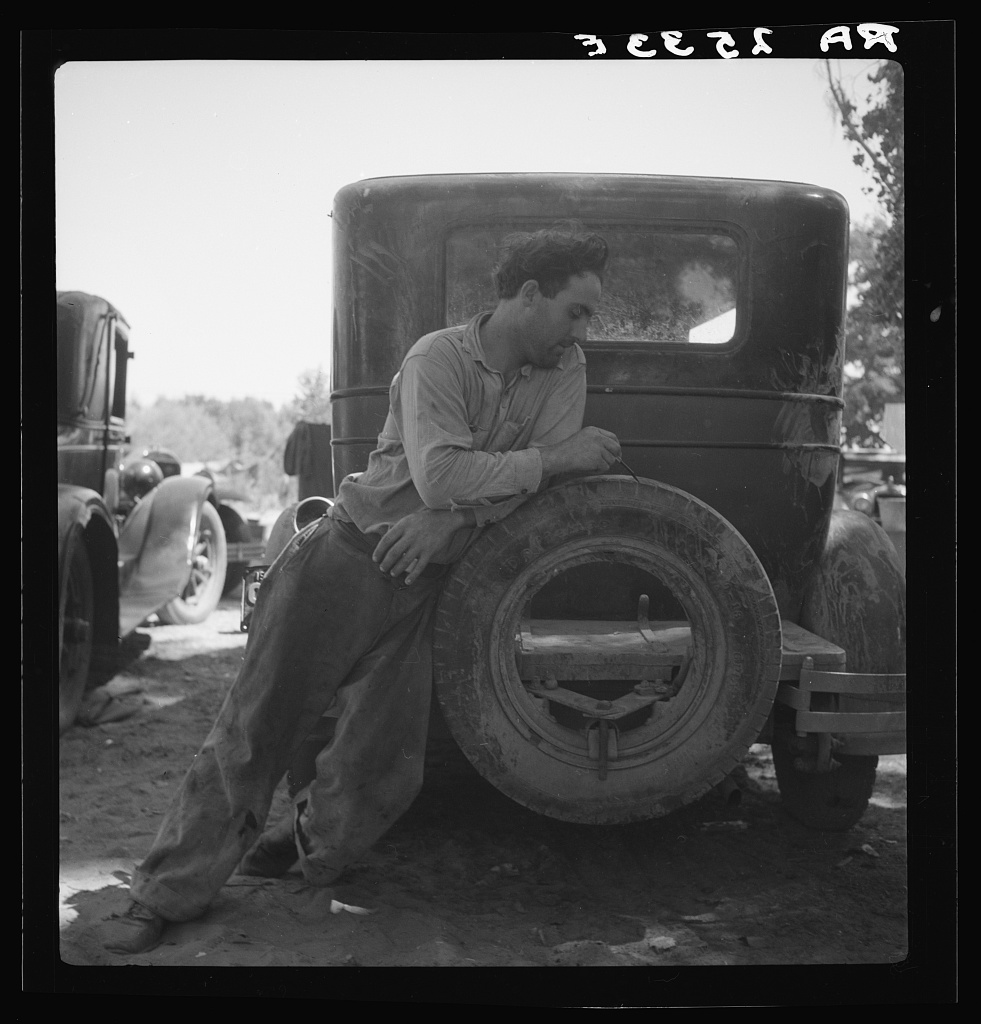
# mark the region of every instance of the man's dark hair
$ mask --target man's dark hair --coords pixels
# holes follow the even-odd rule
[[[514,298],[525,281],[535,280],[544,296],[552,298],[565,287],[570,277],[590,272],[594,274],[602,281],[609,254],[608,245],[601,236],[582,232],[576,229],[550,228],[531,233],[511,234],[502,243],[499,261],[492,275],[499,299]]]

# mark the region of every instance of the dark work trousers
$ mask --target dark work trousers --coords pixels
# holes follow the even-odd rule
[[[326,517],[293,539],[263,578],[252,620],[243,664],[214,725],[170,805],[147,859],[136,870],[131,897],[166,920],[181,921],[201,916],[263,829],[275,790],[298,752],[342,687],[341,711],[334,740],[317,756],[317,778],[294,798],[298,854],[305,877],[314,885],[327,885],[374,844],[410,805],[421,787],[432,683],[431,622],[444,571],[442,566],[406,587],[403,576],[394,579],[382,573],[371,559],[372,542],[352,526]]]

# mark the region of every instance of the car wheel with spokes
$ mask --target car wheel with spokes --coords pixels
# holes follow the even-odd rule
[[[204,622],[215,609],[223,593],[227,566],[227,547],[225,534],[218,512],[213,505],[206,501],[201,505],[192,555],[189,579],[182,593],[159,610],[157,614],[162,622],[170,624],[194,624]]]

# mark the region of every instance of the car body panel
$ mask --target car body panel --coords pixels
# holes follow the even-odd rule
[[[636,485],[677,488],[688,505],[655,512],[652,501],[634,520],[611,519],[598,528],[587,517],[615,500],[579,494],[573,510],[548,506],[556,491],[537,496],[507,523],[490,527],[473,545],[485,561],[454,566],[442,600],[457,607],[506,578],[513,587],[461,625],[451,616],[436,635],[437,696],[456,724],[456,741],[487,779],[520,802],[568,820],[608,821],[609,808],[578,817],[577,786],[588,779],[607,784],[610,760],[633,748],[598,737],[596,757],[586,741],[595,716],[615,706],[624,735],[679,720],[703,697],[698,651],[724,651],[723,616],[695,631],[689,603],[697,581],[680,582],[676,569],[699,561],[706,575],[724,565],[724,584],[812,654],[834,645],[835,670],[818,670],[763,628],[756,640],[780,662],[773,676],[752,671],[745,688],[769,681],[775,688],[747,718],[741,710],[687,739],[686,767],[707,763],[720,735],[733,736],[749,720],[753,735],[790,753],[776,768],[800,812],[824,823],[822,800],[836,800],[832,751],[847,732],[849,753],[902,750],[906,675],[890,657],[905,648],[905,575],[881,527],[853,513],[850,532],[833,527],[840,468],[848,211],[843,197],[823,187],[785,182],[606,174],[454,174],[364,180],[341,189],[334,202],[332,458],[335,492],[346,475],[363,471],[387,420],[390,383],[414,341],[497,305],[491,282],[497,246],[507,234],[568,223],[605,236],[611,249],[600,306],[582,345],[587,357],[586,423],[616,432],[622,449],[617,494]],[[682,666],[663,713],[645,720],[599,650],[615,656],[637,624],[688,620],[694,677]],[[640,564],[648,534],[682,523],[696,508],[710,514],[728,542],[702,544],[673,537],[659,561]],[[545,632],[542,691],[512,671],[518,605],[527,599],[523,612]],[[745,659],[736,653],[719,677],[718,692],[731,697]],[[535,803],[543,771],[572,798]],[[574,655],[590,668],[586,676],[573,671],[556,641],[577,636]],[[664,781],[659,768],[634,780],[640,802]],[[794,703],[809,686],[822,694],[815,706]],[[752,555],[739,570],[730,556],[734,545]],[[669,729],[656,757],[683,741]],[[797,785],[812,769],[830,784]],[[584,622],[602,639],[580,645]],[[489,634],[462,646],[459,635],[478,636],[477,621]],[[874,704],[885,691],[893,707],[882,713]],[[544,517],[527,535],[529,510]],[[512,582],[513,565],[523,566],[528,576]],[[865,656],[880,647],[882,668]],[[773,702],[779,691],[790,699],[777,710]],[[536,759],[554,739],[554,753]],[[795,729],[789,714],[805,714]]]
[[[420,336],[458,321],[447,316],[454,287],[450,253],[462,249],[457,240],[470,231],[495,239],[507,230],[534,229],[567,219],[612,238],[635,239],[647,232],[697,234],[733,240],[738,251],[734,335],[718,346],[626,339],[586,341],[588,395],[585,422],[615,431],[622,441],[625,461],[637,475],[682,487],[711,504],[745,536],[768,571],[783,617],[797,617],[809,572],[822,549],[834,500],[842,406],[842,332],[847,264],[847,205],[839,194],[815,186],[776,182],[628,175],[501,175],[443,175],[367,180],[344,188],[335,199],[333,452],[336,489],[344,475],[364,469],[387,414],[389,384],[409,346]],[[604,304],[618,305],[617,272],[612,261],[605,283]],[[493,308],[493,294],[488,289],[479,294],[482,308]]]
[[[209,499],[214,485],[208,477],[168,477],[135,504],[119,493],[119,467],[129,441],[124,420],[129,328],[120,311],[102,297],[76,291],[57,293],[58,343],[58,518],[59,580],[74,543],[85,543],[92,561],[96,604],[95,643],[105,650],[117,644],[149,615],[180,594],[190,576],[190,559],[202,503]]]

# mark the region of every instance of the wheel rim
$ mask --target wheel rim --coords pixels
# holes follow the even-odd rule
[[[196,606],[206,593],[213,576],[217,550],[217,539],[213,530],[203,519],[197,535],[191,562],[191,569],[188,583],[181,596],[188,605]]]
[[[654,555],[641,544],[629,544],[620,538],[614,551],[611,538],[594,538],[562,546],[542,556],[532,567],[519,575],[505,594],[490,640],[497,655],[493,683],[501,706],[517,730],[532,738],[541,752],[579,769],[595,770],[596,762],[590,754],[589,734],[575,725],[585,725],[588,715],[555,715],[553,708],[544,709],[542,697],[533,695],[518,673],[510,639],[520,628],[522,610],[537,592],[557,574],[579,566],[612,560],[640,568],[664,583],[685,610],[691,635],[692,663],[677,693],[668,700],[650,704],[650,715],[641,715],[641,721],[617,732],[618,757],[607,766],[612,773],[655,761],[677,748],[698,728],[722,685],[723,672],[717,670],[728,654],[724,644],[705,642],[709,635],[719,636],[718,616],[705,590],[691,573],[680,571],[684,564],[679,559],[676,565]],[[632,687],[624,683],[624,693]]]

